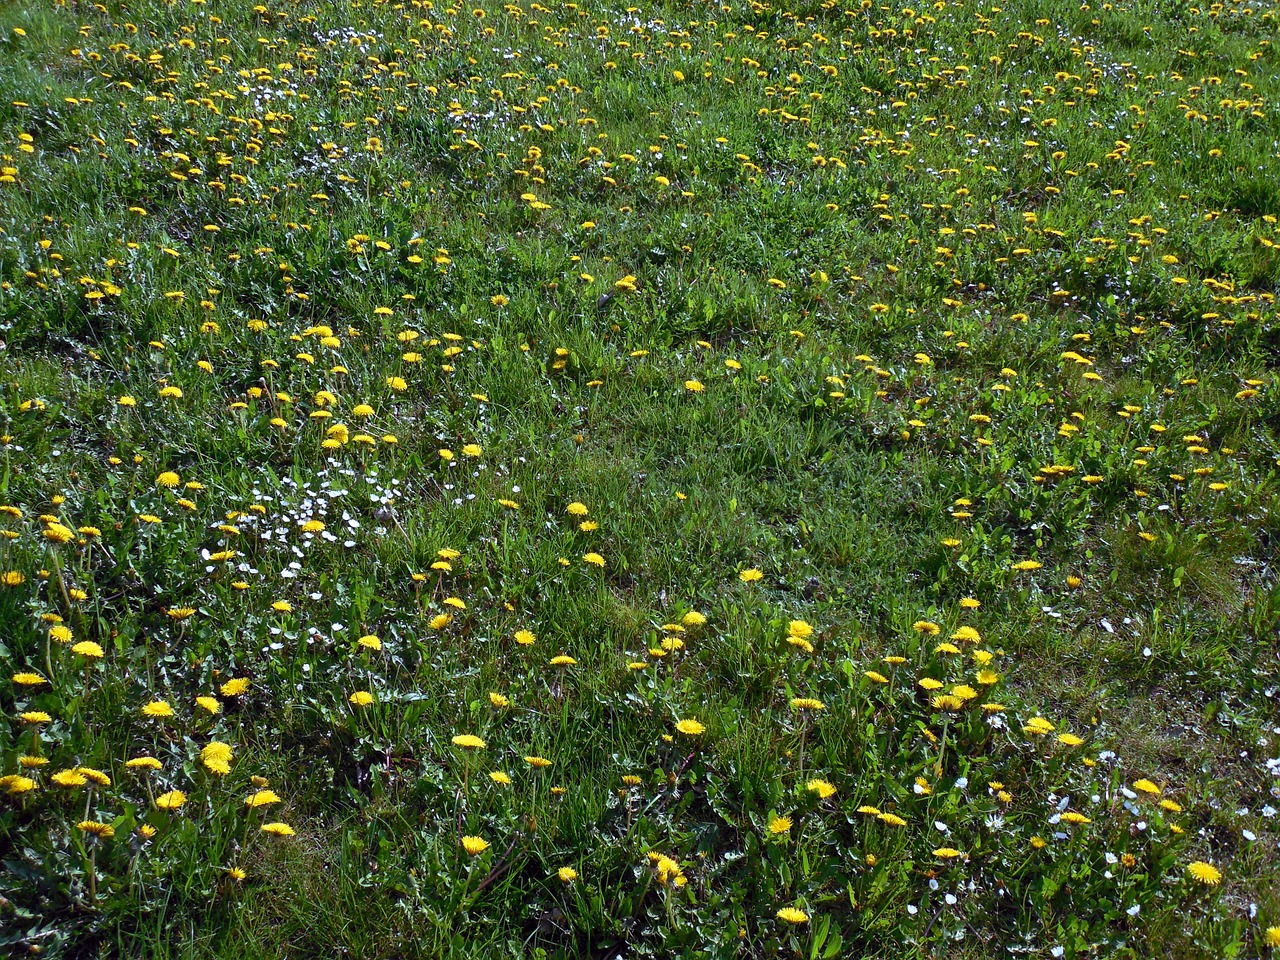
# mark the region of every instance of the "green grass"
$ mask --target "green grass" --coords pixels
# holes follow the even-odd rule
[[[0,697],[0,952],[73,957],[726,957],[1265,956],[1280,940],[1277,512],[1280,217],[1280,5],[1128,2],[625,4],[103,2],[0,7]]]

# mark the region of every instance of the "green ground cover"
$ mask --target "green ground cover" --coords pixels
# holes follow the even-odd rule
[[[1280,701],[1277,471],[1280,466],[1280,4],[1167,2],[695,3],[197,2],[23,2],[0,8],[0,952],[76,957],[1262,957],[1280,946]]]

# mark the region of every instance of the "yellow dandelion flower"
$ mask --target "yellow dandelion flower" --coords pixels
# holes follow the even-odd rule
[[[1195,861],[1188,865],[1187,872],[1192,879],[1206,886],[1216,886],[1222,881],[1222,873],[1215,867],[1207,862]]]
[[[233,757],[233,752],[230,745],[217,741],[212,741],[201,750],[201,762],[209,771],[219,776],[224,776],[230,772],[230,763]]]
[[[187,795],[181,791],[177,790],[173,790],[163,794],[155,798],[155,806],[160,809],[172,811],[179,809],[187,802]]]
[[[228,697],[242,695],[247,692],[250,686],[250,681],[246,678],[234,678],[224,683],[220,688],[221,694]]]
[[[819,798],[824,800],[829,798],[835,794],[836,789],[832,784],[825,780],[821,779],[811,779],[805,785],[805,790],[817,794]]]

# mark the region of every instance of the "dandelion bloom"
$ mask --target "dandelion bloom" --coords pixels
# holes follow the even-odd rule
[[[75,532],[64,525],[56,521],[50,521],[43,532],[44,537],[51,542],[56,543],[66,543],[75,539]]]
[[[1133,784],[1134,790],[1152,796],[1159,796],[1161,792],[1160,788],[1154,783],[1148,779],[1140,779]]]
[[[665,885],[670,884],[677,887],[683,887],[687,882],[679,863],[673,859],[656,851],[651,851],[648,856],[655,869],[656,875],[660,884]]]
[[[825,709],[825,704],[820,700],[812,698],[798,698],[791,698],[790,705],[794,710],[809,710],[820,711]]]
[[[60,787],[81,787],[88,783],[88,777],[75,769],[70,769],[70,771],[59,771],[49,778]]]
[[[895,827],[901,827],[906,826],[907,821],[901,817],[895,814],[887,812],[883,812],[877,815],[877,819],[887,825]]]
[[[200,696],[195,699],[198,706],[199,706],[210,714],[216,714],[221,712],[221,704],[216,698],[209,696]]]
[[[111,825],[94,821],[87,820],[77,823],[77,829],[84,833],[88,833],[103,839],[108,839],[114,836],[115,831]]]
[[[259,831],[280,837],[286,837],[295,835],[296,831],[288,824],[281,822],[264,823],[261,827]]]
[[[1027,721],[1023,728],[1023,732],[1030,736],[1041,736],[1050,733],[1055,729],[1053,724],[1041,717],[1034,717]]]
[[[246,806],[253,808],[275,804],[281,802],[281,798],[273,791],[268,789],[263,789],[255,792],[246,797],[245,802]]]
[[[349,702],[356,706],[363,707],[372,704],[374,700],[373,696],[367,691],[357,691],[350,695]]]
[[[45,684],[47,680],[38,674],[29,672],[18,672],[13,675],[12,680],[15,684],[22,686],[37,686]]]
[[[488,774],[491,781],[496,784],[504,786],[512,783],[511,777],[503,771],[493,771]]]
[[[946,847],[941,847],[933,850],[933,855],[942,859],[953,859],[962,856],[962,852],[954,848]]]
[[[454,745],[464,749],[484,749],[486,745],[485,741],[477,736],[470,734],[463,734],[452,737],[452,742]]]
[[[809,916],[803,911],[797,908],[791,907],[785,907],[777,911],[777,918],[787,923],[795,925],[803,924],[809,921]]]
[[[37,787],[36,781],[32,778],[20,775],[9,775],[0,778],[0,785],[11,795],[18,795],[34,791]]]
[[[140,756],[126,761],[125,768],[134,769],[157,770],[162,769],[162,763],[156,758],[149,756]]]
[[[580,517],[584,517],[588,515],[588,509],[586,505],[578,501],[574,501],[569,504],[566,509],[566,513],[571,516]]]
[[[515,632],[514,638],[518,644],[526,646],[534,644],[536,639],[534,634],[526,628]]]
[[[497,709],[502,709],[510,706],[510,699],[502,694],[495,692],[489,692],[489,699],[492,706]]]
[[[576,869],[566,866],[558,869],[557,875],[561,881],[567,884],[577,879],[578,875]]]
[[[544,769],[552,765],[552,761],[537,755],[523,757],[524,761],[531,767],[535,769]]]
[[[815,793],[822,799],[827,799],[836,793],[836,789],[832,784],[825,780],[821,779],[812,779],[807,782],[805,786],[806,791]]]
[[[25,711],[18,716],[25,723],[33,724],[48,723],[52,721],[52,716],[43,711]]]
[[[141,713],[145,716],[151,718],[170,718],[174,716],[172,708],[167,701],[161,700],[157,700],[144,705],[141,709]]]
[[[704,733],[706,729],[704,725],[695,719],[682,719],[675,724],[677,731],[688,736],[698,736]]]
[[[589,552],[583,556],[583,561],[588,564],[603,568],[605,564],[604,558],[599,553]]]
[[[225,696],[236,696],[241,695],[249,690],[250,682],[247,678],[235,678],[224,683],[220,688],[220,692]]]
[[[106,787],[110,786],[112,782],[110,777],[105,773],[99,770],[92,768],[82,766],[75,768],[75,772],[86,779],[101,787]]]
[[[814,629],[810,624],[803,620],[793,620],[789,622],[788,631],[789,636],[803,639],[807,639],[812,636]]]
[[[78,655],[91,659],[101,659],[104,655],[103,648],[96,642],[87,640],[76,643],[72,648],[72,652]]]
[[[490,844],[482,838],[468,835],[462,837],[461,844],[468,855],[474,857],[479,855],[489,848]]]
[[[571,666],[576,664],[578,662],[573,658],[566,655],[559,655],[550,659],[550,664],[554,666]]]
[[[758,569],[752,568],[748,568],[740,572],[738,576],[741,581],[745,583],[755,582],[763,578],[763,572]]]
[[[232,748],[228,744],[217,741],[212,741],[201,750],[201,761],[208,770],[217,775],[222,776],[230,773],[230,762],[233,756]]]
[[[792,828],[792,818],[783,816],[775,816],[770,821],[768,825],[768,829],[771,834],[776,835],[786,833]]]
[[[165,793],[155,798],[155,806],[158,808],[171,811],[177,810],[187,802],[187,795],[181,791],[177,790],[173,790]]]
[[[1188,865],[1187,872],[1190,877],[1203,885],[1210,886],[1218,885],[1222,879],[1222,873],[1211,864],[1201,861],[1194,861]]]

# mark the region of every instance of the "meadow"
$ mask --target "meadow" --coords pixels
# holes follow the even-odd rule
[[[1170,958],[1280,956],[1280,308],[1280,2],[798,0],[507,2],[492,0],[20,0],[0,7],[0,955],[90,958]]]

